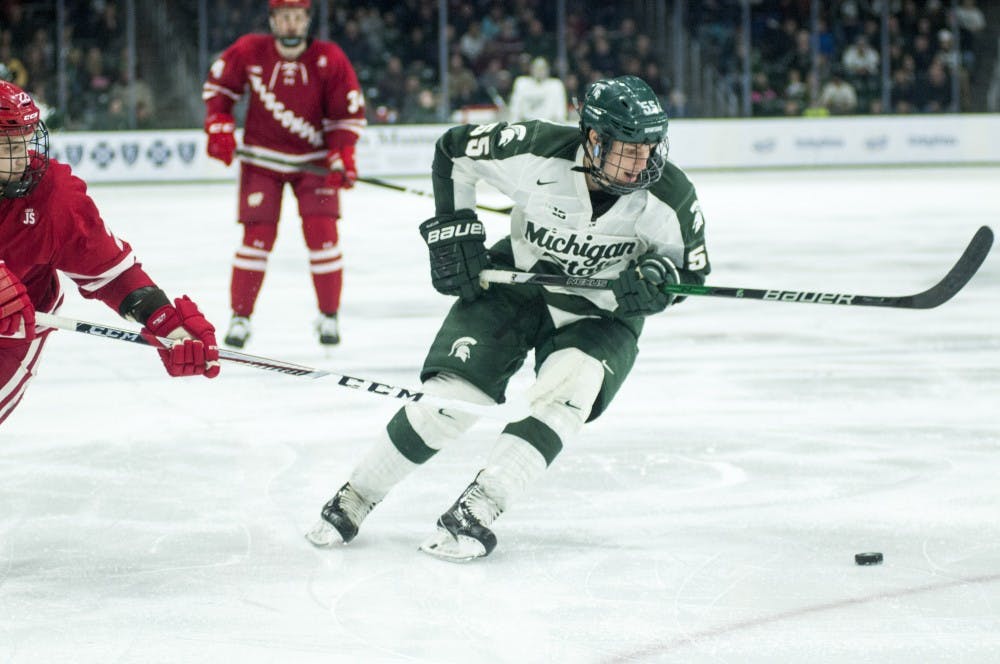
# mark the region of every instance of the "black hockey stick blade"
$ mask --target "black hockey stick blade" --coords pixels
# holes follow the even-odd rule
[[[946,302],[956,295],[973,277],[985,260],[991,249],[994,238],[992,230],[987,226],[982,226],[977,231],[960,258],[942,280],[927,290],[910,297],[908,308],[925,309],[934,308]]]
[[[975,234],[960,258],[947,274],[937,284],[919,294],[902,296],[873,296],[844,293],[744,288],[688,284],[671,284],[663,287],[665,291],[682,296],[707,296],[783,302],[883,307],[914,309],[930,309],[947,302],[965,286],[983,263],[993,244],[993,231],[984,225]],[[508,271],[487,269],[481,272],[481,282],[488,283],[515,284],[550,286],[579,289],[602,290],[611,289],[613,280],[607,279]]]
[[[808,291],[749,289],[688,285],[671,285],[665,288],[670,292],[683,295],[706,295],[771,301],[913,309],[928,309],[937,307],[954,297],[972,278],[984,261],[993,244],[993,231],[984,225],[977,231],[957,262],[940,281],[928,289],[914,295],[896,296],[878,296]]]

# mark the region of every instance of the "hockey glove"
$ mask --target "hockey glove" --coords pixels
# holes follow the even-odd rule
[[[670,259],[652,253],[648,253],[630,262],[628,266],[611,285],[618,304],[615,314],[625,317],[645,316],[661,312],[673,302],[675,296],[662,290],[661,285],[676,284],[680,281],[676,267]]]
[[[215,335],[215,329],[204,317],[193,302],[186,296],[174,300],[174,305],[165,305],[156,310],[149,318],[140,334],[152,345],[157,347],[162,361],[169,375],[178,376],[203,375],[208,378],[214,378],[220,372],[218,347]],[[174,346],[165,349],[156,337],[163,337],[175,340]]]
[[[35,310],[24,285],[18,278],[6,265],[4,261],[0,259],[0,336],[20,338],[27,340],[33,339],[35,335]]]
[[[488,255],[485,245],[486,237],[483,226],[471,209],[461,209],[452,213],[439,215],[427,220],[420,225],[420,231],[429,249],[432,284],[436,290],[445,295],[456,295],[465,300],[473,300],[481,294],[483,289],[479,282],[479,274],[488,265]]]
[[[207,116],[205,123],[205,131],[208,135],[207,154],[211,157],[221,161],[228,166],[232,163],[236,147],[236,143],[234,134],[235,128],[235,120],[230,114],[222,113],[214,113]]]
[[[330,149],[325,158],[326,165],[332,171],[326,176],[325,185],[332,188],[341,189],[348,189],[352,188],[358,177],[355,161],[355,145],[345,145],[340,148]]]

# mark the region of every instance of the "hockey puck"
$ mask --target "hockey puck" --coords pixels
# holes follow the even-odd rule
[[[854,556],[856,564],[861,565],[876,565],[883,562],[883,554],[880,552],[865,552],[863,553],[858,553]]]

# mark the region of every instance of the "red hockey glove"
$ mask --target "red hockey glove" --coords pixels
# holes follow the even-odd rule
[[[174,305],[165,305],[156,310],[149,318],[141,331],[142,337],[160,349],[159,354],[169,375],[177,376],[203,375],[208,378],[214,378],[220,372],[218,347],[215,335],[215,329],[204,317],[193,302],[186,296],[174,300]],[[156,337],[164,337],[178,341],[171,347],[165,349]]]
[[[205,125],[205,131],[208,136],[207,152],[209,156],[224,162],[227,166],[232,163],[236,147],[236,143],[234,134],[235,128],[235,120],[231,115],[223,113],[213,113],[206,118]]]
[[[29,340],[35,337],[35,311],[32,303],[27,295],[25,286],[18,278],[6,265],[4,261],[0,259],[0,336],[22,338]]]
[[[330,149],[325,158],[326,163],[331,172],[326,177],[325,182],[326,186],[339,189],[348,189],[352,188],[358,177],[355,161],[355,145],[346,145],[340,148]]]

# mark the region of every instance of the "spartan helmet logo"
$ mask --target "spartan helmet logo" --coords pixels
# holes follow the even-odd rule
[[[471,337],[462,337],[453,342],[449,355],[457,358],[463,362],[467,362],[471,355],[471,347],[477,344],[477,340]]]

